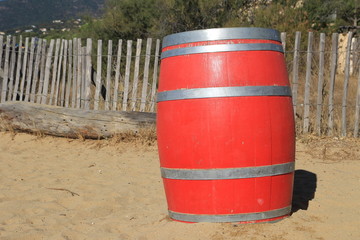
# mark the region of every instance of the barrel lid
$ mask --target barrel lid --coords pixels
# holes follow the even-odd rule
[[[211,29],[197,30],[192,31],[182,32],[169,35],[164,37],[162,47],[164,48],[170,46],[186,43],[198,42],[203,41],[225,40],[236,39],[259,39],[272,40],[281,42],[280,34],[277,30],[265,28],[215,28]]]

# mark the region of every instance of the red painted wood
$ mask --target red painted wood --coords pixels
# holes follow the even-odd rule
[[[285,163],[294,161],[295,147],[295,135],[292,102],[290,97],[268,96],[258,97],[231,97],[166,101],[158,103],[157,122],[158,143],[160,162],[161,167],[172,168],[199,169],[250,167]],[[241,86],[289,86],[288,76],[283,54],[278,52],[270,51],[241,51],[237,52],[228,52],[197,54],[169,57],[162,60],[160,70],[159,92],[182,89]],[[236,214],[269,211],[291,205],[293,180],[293,173],[276,176],[226,180],[179,180],[163,179],[169,210],[182,213],[195,214]],[[258,40],[223,40],[210,42],[207,44],[242,43],[260,42]],[[194,46],[194,43],[167,47],[164,51],[175,48]],[[269,221],[278,218],[255,221]],[[202,42],[197,44],[207,45]]]

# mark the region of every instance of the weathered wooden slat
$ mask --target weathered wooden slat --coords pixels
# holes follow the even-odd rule
[[[321,33],[320,35],[319,54],[319,66],[318,81],[317,98],[316,115],[315,130],[318,135],[322,134],[321,133],[321,121],[323,102],[324,94],[323,96],[324,78],[324,61],[325,41],[325,33]]]
[[[9,66],[9,62],[10,48],[11,37],[9,36],[7,36],[7,38],[5,50],[4,70],[3,78],[2,87],[1,103],[5,102],[6,100],[8,85]]]
[[[30,53],[29,60],[28,70],[26,86],[26,90],[25,97],[24,101],[27,102],[29,101],[30,93],[30,87],[31,89],[33,74],[32,76],[33,70],[33,63],[35,47],[35,38],[32,38],[31,41]]]
[[[47,102],[48,91],[50,79],[50,73],[52,58],[55,41],[52,39],[50,42],[49,48],[47,52],[46,59],[45,69],[44,82],[41,99],[41,104],[46,104]]]
[[[73,41],[71,40],[69,40],[68,43],[68,65],[67,80],[66,85],[65,102],[65,107],[69,107],[71,91],[72,81],[73,72],[72,65],[72,56],[73,52],[72,48],[73,44],[72,45]]]
[[[310,95],[311,79],[312,75],[311,70],[313,50],[312,51],[313,39],[313,33],[309,31],[308,36],[308,44],[307,53],[306,74],[305,84],[304,103],[304,110],[303,133],[307,133],[309,132],[310,118]]]
[[[102,83],[101,82],[102,64],[102,40],[98,40],[97,51],[97,67],[96,84],[95,95],[94,106],[94,110],[98,110],[99,108],[99,101],[101,86]]]
[[[74,138],[79,138],[79,137],[96,139],[110,137],[116,134],[139,131],[144,128],[154,128],[155,121],[156,117],[155,113],[132,112],[110,111],[89,110],[66,108],[55,106],[43,105],[32,103],[8,102],[0,105],[0,117],[4,124],[10,126],[14,130],[37,133]]]
[[[25,39],[25,43],[24,56],[23,61],[22,74],[23,74],[20,85],[20,97],[19,95],[20,101],[23,101],[24,91],[25,81],[27,74],[27,67],[28,55],[29,43],[29,39],[27,36]]]
[[[351,46],[352,64],[351,74],[355,76],[359,68],[359,50],[360,52],[359,45],[359,38],[357,38],[353,37],[352,46]]]
[[[15,101],[17,97],[18,93],[20,80],[20,76],[22,65],[21,66],[22,58],[22,47],[19,47],[18,55],[17,59],[16,74],[14,87],[12,101]],[[19,41],[19,46],[22,46],[22,36],[20,36]],[[1,43],[0,41],[0,46],[2,46]],[[1,55],[0,53],[0,57],[1,59]],[[1,67],[1,63],[0,65]]]
[[[116,111],[117,109],[118,96],[119,88],[120,74],[120,70],[122,51],[122,40],[121,38],[118,42],[118,48],[116,65],[114,85],[114,92],[113,99],[112,110]]]
[[[90,109],[91,91],[91,87],[90,89],[91,83],[91,75],[92,63],[91,59],[92,49],[92,39],[88,38],[87,37],[86,54],[86,64],[85,83],[85,109],[88,110]]]
[[[64,41],[64,45],[63,56],[64,54],[63,60],[63,64],[62,71],[63,69],[62,76],[61,84],[60,95],[60,106],[64,106],[65,104],[65,94],[66,78],[67,76],[66,71],[71,72],[67,69],[68,49],[68,41],[66,40]]]
[[[284,52],[285,55],[286,49],[286,32],[281,32],[280,36]]]
[[[15,68],[16,56],[16,52],[15,48],[16,44],[16,38],[14,35],[12,39],[11,52],[10,69],[9,75],[8,92],[7,100],[10,101],[12,98],[13,89],[14,81]]]
[[[55,51],[52,74],[51,89],[49,103],[51,106],[53,103],[53,99],[55,91],[56,82],[57,72],[59,56],[60,46],[61,40],[57,38],[56,43]]]
[[[127,43],[127,47],[126,66],[125,73],[124,86],[124,90],[122,106],[122,111],[126,111],[127,109],[128,98],[129,88],[130,71],[131,65],[132,47],[132,40],[128,40]]]
[[[359,135],[359,131],[360,113],[360,70],[358,73],[357,91],[356,98],[355,111],[354,128],[354,137],[358,137]]]
[[[333,133],[334,121],[334,96],[335,82],[337,69],[338,49],[338,34],[333,32],[332,37],[331,58],[330,69],[329,90],[328,112],[328,134],[330,137]]]
[[[112,40],[109,40],[108,43],[108,47],[107,64],[106,81],[106,88],[105,105],[105,110],[109,110],[110,109],[110,105],[111,83],[112,57]]]
[[[297,101],[298,85],[299,65],[299,56],[301,41],[301,32],[297,31],[295,37],[294,53],[293,60],[292,80],[292,96],[293,106],[295,117],[296,120],[297,106]]]
[[[77,87],[77,69],[78,71],[77,65],[78,61],[77,56],[77,46],[78,48],[77,39],[75,38],[73,38],[73,70],[72,75],[73,73],[72,82],[73,82],[72,87],[71,105],[72,108],[75,108],[76,106]]]
[[[353,32],[349,32],[347,36],[348,41],[347,44],[346,52],[345,69],[345,75],[343,89],[342,108],[341,128],[341,136],[344,137],[347,135],[347,118],[346,120],[347,103],[348,89],[350,74],[350,61],[351,45],[351,41],[353,34]]]
[[[138,85],[140,61],[141,47],[142,43],[142,39],[137,39],[136,55],[135,59],[134,72],[133,81],[132,92],[131,101],[130,105],[131,111],[135,111],[136,107],[137,97],[137,89]]]
[[[43,88],[44,83],[45,71],[46,54],[47,41],[48,40],[44,39],[43,40],[41,55],[41,59],[40,74],[39,85],[37,94],[36,99],[36,103],[40,103],[41,101],[42,90]]]
[[[160,41],[158,38],[156,42],[156,47],[154,61],[153,73],[152,80],[152,87],[150,101],[150,112],[154,112],[155,111],[156,99],[157,79],[158,77],[158,65],[159,57],[160,45]]]
[[[146,51],[145,59],[144,70],[143,83],[142,87],[141,98],[140,110],[141,112],[145,111],[146,106],[147,92],[148,83],[149,75],[150,56],[151,52],[152,42],[152,38],[147,38]]]
[[[82,73],[82,58],[81,53],[82,49],[81,44],[81,39],[77,39],[77,52],[74,54],[77,55],[77,73],[76,90],[76,108],[80,108],[81,106],[81,91]]]
[[[85,46],[81,48],[82,66],[81,83],[81,108],[84,109],[85,107],[85,102],[86,98],[85,94],[86,84],[86,46]]]
[[[2,68],[2,64],[3,52],[3,46],[2,48],[3,44],[3,40],[4,42],[3,37],[4,36],[0,35],[0,47],[1,45],[0,52],[0,70]]]
[[[42,46],[42,39],[39,39],[37,45],[36,50],[34,67],[33,76],[33,82],[31,88],[30,98],[30,102],[35,102],[35,100],[36,88],[38,84],[39,74],[40,62]]]
[[[55,84],[54,100],[53,105],[58,105],[58,97],[60,89],[61,70],[62,69],[64,52],[64,39],[61,40],[61,45],[59,54],[59,58],[57,68],[56,85]]]

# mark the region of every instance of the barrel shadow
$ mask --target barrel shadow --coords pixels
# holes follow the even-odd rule
[[[295,171],[294,180],[293,197],[292,204],[292,208],[291,215],[299,210],[307,210],[309,205],[309,201],[313,199],[314,199],[317,186],[317,178],[316,174],[305,170],[297,170]]]

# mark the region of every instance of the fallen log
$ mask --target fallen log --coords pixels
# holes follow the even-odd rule
[[[40,133],[49,135],[73,138],[77,138],[81,137],[94,139],[105,138],[121,133],[138,131],[143,128],[151,127],[155,127],[156,113],[134,112],[114,111],[94,110],[90,110],[67,108],[24,102],[7,102],[0,104],[0,127],[20,131],[35,133]]]

